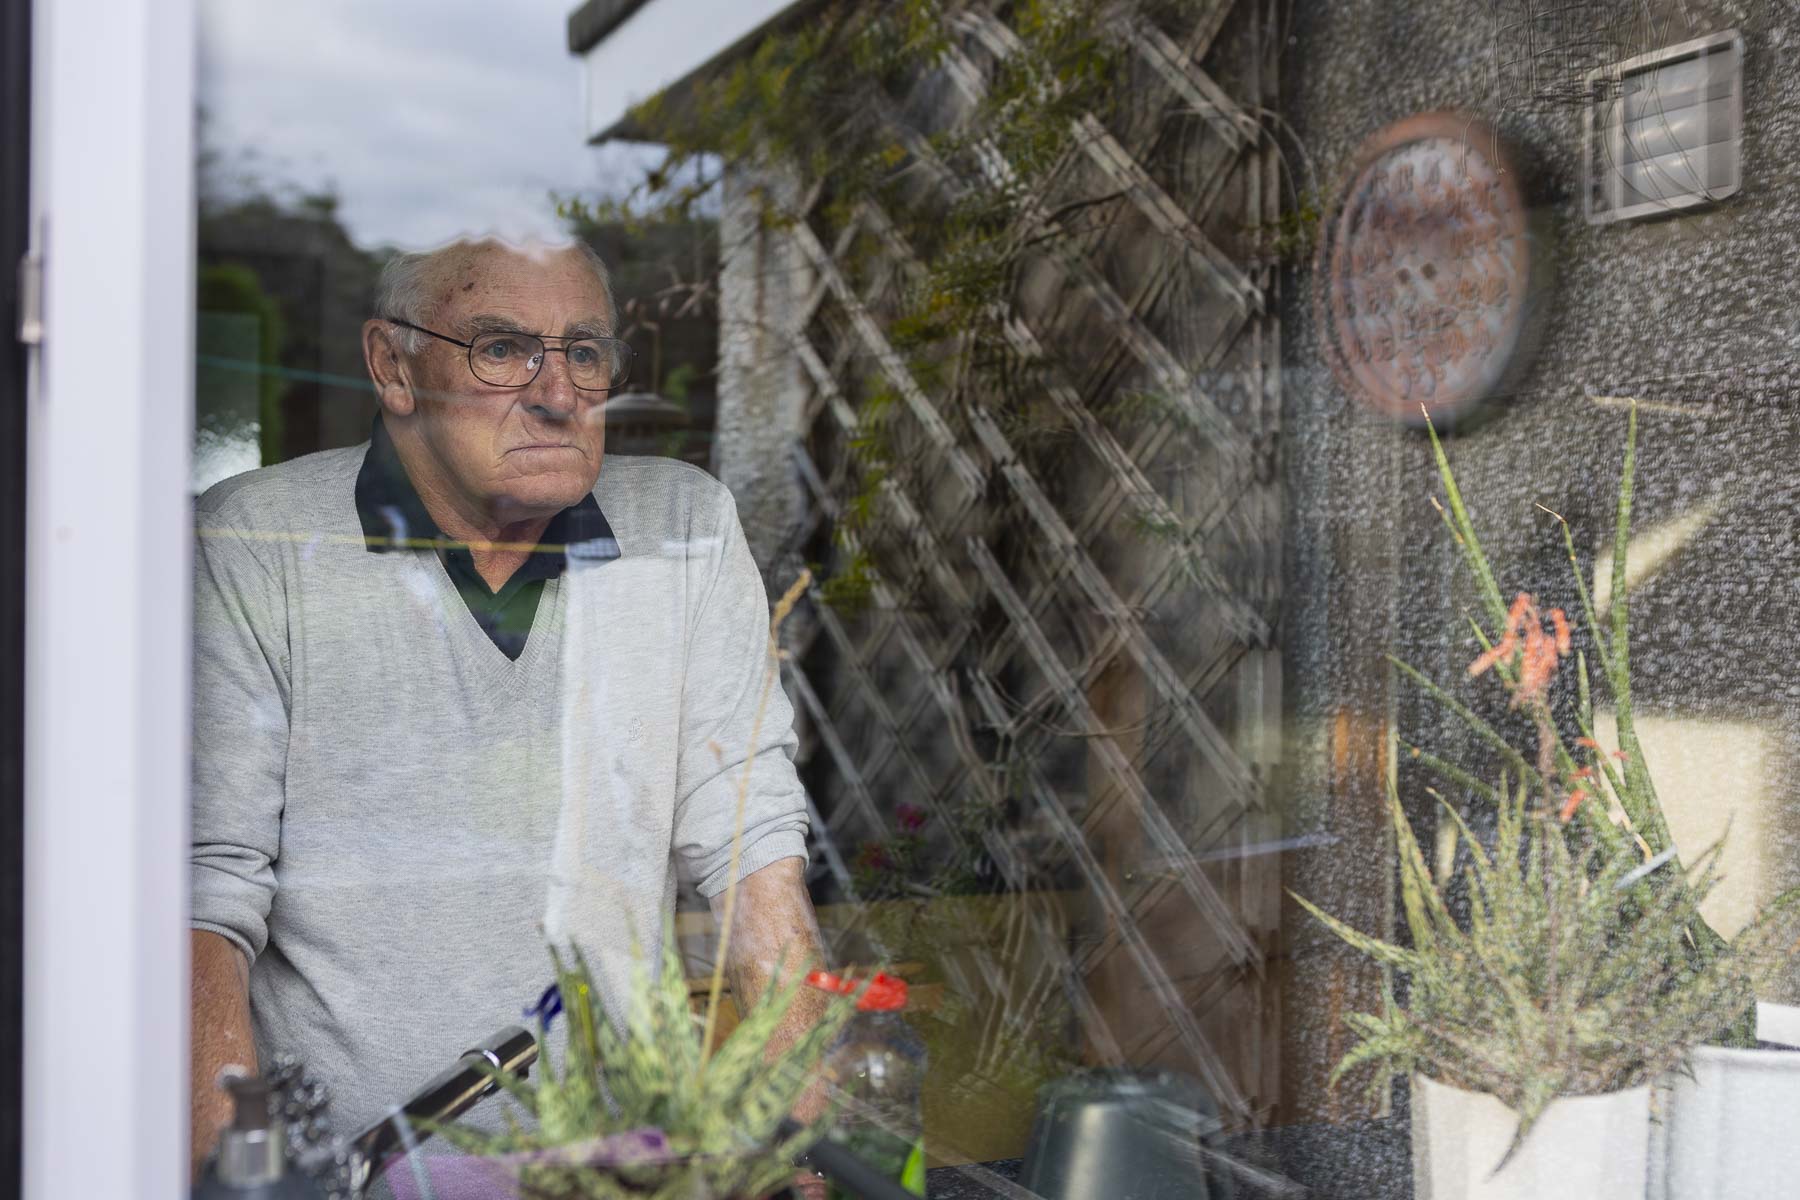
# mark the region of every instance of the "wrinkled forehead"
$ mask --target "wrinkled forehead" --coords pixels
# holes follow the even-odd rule
[[[564,245],[529,244],[520,246],[492,240],[448,246],[434,255],[427,285],[436,321],[454,325],[479,313],[516,317],[520,328],[551,333],[565,324],[599,324],[610,329],[612,322],[606,292],[590,260],[577,249]]]

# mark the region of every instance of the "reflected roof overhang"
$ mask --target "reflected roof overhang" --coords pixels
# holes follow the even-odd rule
[[[567,19],[569,52],[582,58],[584,66],[584,130],[590,143],[618,140],[641,141],[654,140],[631,116],[631,108],[663,90],[677,110],[690,94],[695,81],[742,56],[759,38],[820,6],[816,0],[588,0]]]

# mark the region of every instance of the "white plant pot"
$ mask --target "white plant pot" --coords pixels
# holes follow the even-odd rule
[[[1752,1050],[1702,1046],[1691,1055],[1692,1077],[1673,1073],[1658,1089],[1659,1120],[1652,1153],[1652,1200],[1739,1200],[1800,1194],[1800,1050]],[[1759,1004],[1759,1036],[1765,1041],[1800,1042],[1800,1007]]]
[[[1465,1091],[1415,1074],[1412,1081],[1412,1140],[1415,1200],[1644,1200],[1649,1136],[1650,1086],[1610,1094],[1559,1099],[1551,1104],[1502,1171],[1495,1171],[1511,1144],[1518,1125],[1517,1114],[1490,1095]]]

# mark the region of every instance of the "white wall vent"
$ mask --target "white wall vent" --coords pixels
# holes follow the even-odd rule
[[[1588,74],[1589,101],[1584,114],[1585,209],[1589,222],[1596,224],[1660,215],[1717,201],[1736,193],[1741,185],[1743,39],[1737,31],[1728,31],[1635,57]]]

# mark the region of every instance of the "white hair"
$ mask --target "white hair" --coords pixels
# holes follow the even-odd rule
[[[440,269],[450,260],[482,248],[494,247],[516,252],[576,252],[591,270],[605,297],[608,323],[616,321],[617,311],[608,268],[594,247],[579,239],[558,243],[535,243],[522,247],[496,238],[457,241],[425,252],[396,252],[381,269],[375,295],[375,313],[379,319],[404,321],[417,325],[428,325],[434,314],[433,285]],[[400,329],[397,336],[403,352],[410,355],[421,352],[426,335],[411,329]]]

